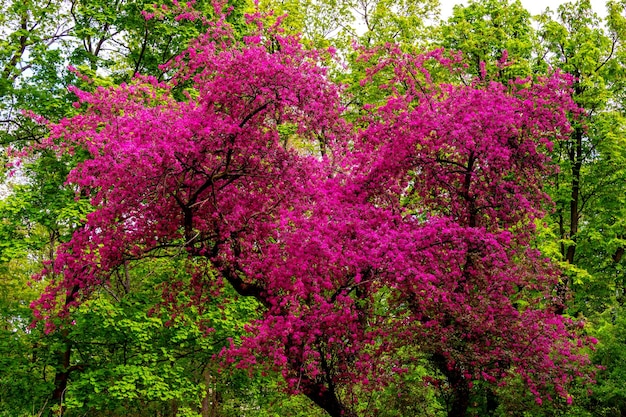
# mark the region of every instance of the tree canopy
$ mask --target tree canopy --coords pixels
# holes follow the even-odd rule
[[[475,2],[457,7],[449,21],[427,27],[435,3],[322,1],[250,4],[140,4],[133,1],[108,4],[80,1],[54,9],[63,20],[50,19],[37,8],[6,8],[33,27],[17,29],[7,50],[3,91],[8,158],[23,158],[16,182],[2,202],[1,246],[3,284],[0,303],[7,369],[19,376],[14,381],[0,373],[0,389],[10,393],[32,384],[32,398],[22,403],[0,399],[0,415],[11,406],[23,415],[50,414],[264,415],[272,406],[334,416],[387,415],[521,415],[514,410],[540,415],[615,410],[621,328],[621,172],[618,134],[621,130],[621,6],[610,2],[606,27],[584,1],[536,17],[537,29],[519,2]],[[602,407],[584,401],[597,376]],[[69,27],[41,44],[47,30]],[[30,290],[24,278],[40,268]],[[359,16],[366,22],[365,31],[353,26]],[[36,104],[32,96],[50,98]]]
[[[54,263],[41,274],[51,285],[34,305],[36,316],[45,320],[49,330],[115,274],[140,259],[187,254],[192,274],[189,304],[201,309],[228,284],[241,295],[253,297],[264,307],[261,318],[251,323],[241,343],[225,349],[226,359],[248,368],[267,359],[284,377],[291,392],[302,392],[333,417],[354,414],[350,398],[359,390],[379,386],[406,364],[390,359],[399,348],[417,345],[432,358],[455,392],[450,415],[466,415],[472,381],[496,382],[518,374],[540,403],[548,386],[570,401],[567,386],[577,377],[589,377],[588,358],[579,350],[586,343],[567,319],[556,313],[547,300],[556,278],[549,262],[529,247],[534,228],[533,221],[543,215],[542,181],[550,171],[544,151],[569,133],[568,113],[577,111],[569,95],[569,78],[558,73],[531,81],[525,78],[508,85],[478,80],[467,86],[432,83],[426,61],[457,72],[458,58],[439,51],[423,55],[405,54],[393,47],[379,56],[363,83],[389,68],[385,103],[367,107],[355,126],[342,117],[341,87],[333,83],[319,62],[322,51],[304,49],[297,37],[281,35],[279,27],[263,28],[239,41],[220,18],[167,68],[175,73],[170,83],[139,76],[129,83],[89,92],[73,89],[79,114],[49,125],[50,133],[43,145],[64,152],[87,151],[87,156],[67,176],[79,196],[89,196],[93,207],[82,226],[59,249]],[[163,303],[175,306],[179,282],[173,279],[167,286]],[[177,101],[173,89],[183,84],[185,99]]]

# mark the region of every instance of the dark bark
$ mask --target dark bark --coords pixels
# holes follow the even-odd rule
[[[17,66],[20,60],[23,56],[25,52],[28,45],[28,15],[26,11],[21,15],[20,28],[23,33],[19,38],[19,48],[15,51],[13,55],[2,71],[2,78],[6,80],[14,80],[21,71],[14,72],[17,70]]]
[[[582,146],[583,132],[582,127],[578,127],[573,131],[574,146],[570,149],[569,156],[572,167],[572,186],[570,202],[570,219],[569,238],[576,243],[580,216],[579,206],[580,208],[580,186],[583,151]],[[570,264],[574,264],[576,245],[568,245],[565,257],[566,261]]]
[[[463,195],[468,204],[468,225],[473,228],[477,226],[477,215],[474,198],[470,193],[470,188],[472,183],[472,179],[475,160],[474,152],[470,152],[467,168],[464,180],[463,191]]]
[[[218,415],[219,402],[218,397],[218,393],[213,382],[213,378],[208,368],[203,371],[204,381],[206,385],[206,393],[201,403],[201,417],[217,417]]]
[[[54,380],[55,388],[52,394],[52,404],[59,404],[60,410],[58,415],[62,416],[64,412],[64,405],[63,407],[64,396],[68,383],[70,375],[74,370],[79,369],[79,367],[71,366],[72,341],[68,338],[69,333],[67,329],[64,329],[60,331],[64,342],[62,351],[57,352],[57,356],[59,359],[59,364],[56,370]],[[65,304],[66,307],[75,300],[79,290],[79,286],[74,286],[66,297]]]
[[[463,375],[461,371],[455,368],[449,369],[448,362],[444,356],[440,354],[434,354],[432,358],[435,365],[438,369],[447,379],[451,393],[451,398],[448,404],[448,417],[465,417],[470,403],[470,389],[469,382]]]
[[[456,381],[451,383],[451,388],[453,391],[453,395],[449,410],[448,411],[448,417],[465,417],[470,403],[470,390],[467,381],[461,379],[457,377],[451,378]],[[450,376],[448,379],[450,380]]]
[[[334,390],[327,389],[318,384],[312,383],[310,388],[306,392],[307,397],[313,401],[318,406],[327,412],[332,417],[356,417],[355,413],[348,409],[340,402],[335,393]]]
[[[565,260],[569,264],[575,264],[576,245],[579,223],[581,215],[580,210],[580,202],[581,172],[583,160],[583,128],[579,126],[574,129],[571,137],[573,142],[568,151],[568,156],[571,167],[571,189],[569,205],[569,228],[565,229],[563,216],[560,217],[560,230],[562,239],[568,239],[573,242],[566,246],[562,244],[562,254]],[[556,293],[559,304],[556,309],[556,314],[563,314],[565,311],[566,302],[569,286],[569,277],[565,275],[561,275],[561,280],[556,289]]]
[[[494,416],[499,404],[498,398],[496,394],[492,389],[488,388],[486,394],[486,410],[489,416]]]
[[[325,352],[320,348],[317,349],[320,354],[320,364],[323,378],[314,380],[304,376],[301,380],[303,391],[313,402],[328,413],[332,417],[355,417],[356,415],[352,410],[344,405],[340,400],[337,393],[331,365],[327,362]],[[294,369],[300,369],[303,365],[298,358],[292,358],[289,365]]]
[[[52,394],[52,404],[59,404],[60,408],[59,415],[62,415],[64,411],[63,401],[71,370],[70,363],[72,347],[70,341],[65,341],[64,346],[65,350],[57,353],[59,360],[60,369],[57,369],[54,380],[55,388]],[[64,330],[63,338],[67,337],[67,332]]]
[[[621,260],[624,254],[626,249],[623,247],[619,247],[612,256],[614,263],[619,263]],[[622,237],[619,238],[622,239]]]

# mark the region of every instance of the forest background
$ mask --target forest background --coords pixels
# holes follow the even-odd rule
[[[0,11],[0,84],[1,140],[4,148],[22,156],[21,165],[7,152],[0,226],[0,416],[209,416],[324,415],[329,411],[284,382],[287,375],[271,363],[244,366],[219,354],[246,336],[248,325],[263,316],[268,306],[257,298],[241,296],[241,289],[228,285],[200,303],[182,288],[174,312],[163,301],[171,282],[190,283],[195,279],[188,257],[176,252],[129,261],[114,270],[79,307],[69,302],[71,316],[37,321],[30,304],[41,299],[52,277],[32,280],[57,260],[58,248],[82,228],[95,206],[67,180],[70,171],[90,156],[84,152],[64,153],[46,147],[48,129],[28,114],[37,114],[53,122],[84,112],[71,85],[88,92],[128,85],[137,72],[167,83],[173,75],[159,65],[173,61],[219,17],[211,3],[195,2],[195,19],[176,19],[181,12],[175,5],[136,1],[3,1]],[[376,79],[353,46],[386,49],[391,42],[409,57],[440,48],[462,52],[463,68],[449,73],[430,68],[434,82],[465,86],[509,81],[524,76],[535,80],[557,69],[574,76],[571,96],[582,111],[571,115],[572,130],[547,153],[558,167],[542,182],[554,205],[546,204],[546,217],[536,220],[528,245],[550,258],[560,271],[546,298],[509,296],[519,311],[532,308],[553,312],[578,329],[575,337],[596,341],[581,348],[594,365],[562,385],[555,379],[546,383],[540,396],[520,378],[508,377],[505,384],[441,365],[441,358],[423,339],[401,345],[387,362],[387,378],[372,389],[370,382],[359,378],[335,389],[345,415],[608,416],[626,415],[626,338],[624,254],[626,250],[626,150],[624,135],[626,3],[612,1],[600,18],[588,1],[565,3],[556,10],[532,17],[519,2],[475,1],[454,8],[451,17],[440,21],[436,1],[262,1],[257,8],[244,0],[230,3],[226,21],[238,41],[258,30],[244,15],[257,11],[268,28],[285,13],[281,26],[287,35],[300,33],[305,48],[336,49],[334,57],[320,57],[329,68],[328,78],[344,85],[346,120],[359,120],[353,109],[384,102],[385,73]],[[393,316],[385,293],[379,292],[372,308]],[[315,154],[308,143],[296,141],[295,148]],[[280,53],[280,41],[266,47],[270,52]],[[297,138],[292,125],[279,134]],[[183,96],[183,87],[171,93]]]

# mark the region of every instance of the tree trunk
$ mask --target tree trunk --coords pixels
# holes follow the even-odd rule
[[[306,395],[317,405],[328,413],[332,417],[356,417],[355,413],[343,405],[332,390],[327,390],[315,389],[313,390],[308,390]]]
[[[568,158],[571,165],[571,190],[569,204],[569,228],[566,229],[563,224],[563,217],[560,218],[560,224],[561,238],[570,240],[573,242],[566,247],[562,244],[562,255],[566,262],[573,265],[575,262],[576,244],[580,218],[580,204],[581,172],[583,160],[583,149],[582,145],[583,135],[583,130],[580,126],[575,128],[572,134],[572,139],[573,143],[568,151]],[[563,314],[565,310],[567,294],[569,287],[569,277],[562,275],[561,280],[556,289],[557,297],[560,304],[557,308],[556,313]]]
[[[52,404],[58,404],[60,408],[58,416],[62,416],[64,412],[64,408],[63,404],[65,391],[66,390],[69,377],[71,371],[70,366],[71,351],[72,347],[70,341],[64,343],[65,351],[56,353],[59,359],[61,369],[55,372],[55,378],[54,382],[55,388],[52,394]],[[67,331],[63,331],[63,336],[65,339],[67,335]]]
[[[579,209],[580,203],[580,184],[583,153],[582,146],[583,132],[581,127],[576,127],[573,133],[573,138],[575,142],[573,147],[569,153],[570,162],[572,165],[572,186],[570,202],[570,217],[569,238],[575,242],[577,237],[580,215]],[[565,256],[566,261],[570,264],[574,264],[576,244],[568,246]]]
[[[454,388],[454,395],[452,404],[450,409],[448,413],[448,417],[465,417],[469,406],[469,388],[464,386],[462,387],[458,386]]]
[[[448,408],[447,413],[448,417],[465,417],[470,403],[470,389],[469,382],[458,369],[448,367],[448,363],[445,357],[440,354],[433,354],[433,362],[439,370],[446,378],[449,384],[452,396],[451,400],[448,404]]]
[[[71,367],[70,362],[71,364],[72,343],[68,338],[69,333],[67,329],[64,329],[60,331],[64,342],[64,350],[56,353],[59,358],[59,366],[61,367],[56,369],[54,382],[55,388],[52,394],[52,404],[59,404],[60,410],[58,415],[62,417],[64,410],[63,401],[70,374],[77,367]],[[79,286],[74,286],[70,292],[66,297],[65,306],[67,306],[74,301],[79,290]]]
[[[218,417],[218,403],[217,392],[212,382],[213,380],[208,368],[204,370],[203,375],[206,387],[206,394],[202,400],[201,411],[201,417]]]

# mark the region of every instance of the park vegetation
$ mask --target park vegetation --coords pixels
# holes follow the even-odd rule
[[[626,96],[626,3],[609,0],[604,11],[593,11],[588,0],[579,0],[532,17],[517,0],[470,1],[442,20],[435,0],[287,0],[178,3],[134,0],[5,0],[0,6],[0,134],[4,166],[0,214],[0,416],[160,416],[164,417],[271,416],[626,416],[626,339],[624,254],[626,250]]]

